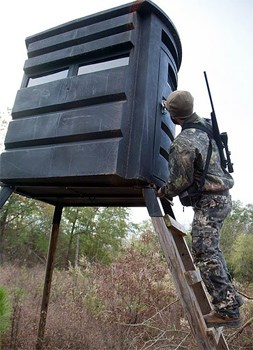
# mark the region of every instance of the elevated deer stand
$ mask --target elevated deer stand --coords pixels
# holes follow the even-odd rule
[[[0,156],[0,179],[2,187],[0,202],[4,202],[12,192],[55,205],[55,210],[49,247],[36,350],[41,349],[44,337],[55,252],[63,206],[146,206],[158,235],[195,339],[200,350],[228,349],[220,331],[207,329],[202,315],[210,310],[200,276],[196,271],[184,240],[182,230],[177,222],[171,220],[173,214],[169,204],[162,202],[163,209],[169,218],[163,214],[153,190],[147,187],[154,183],[158,188],[167,181],[169,173],[168,164],[168,151],[175,132],[175,126],[169,115],[162,107],[162,101],[173,91],[177,89],[177,74],[181,64],[182,54],[181,42],[176,29],[168,16],[150,0],[140,0],[66,23],[26,38],[27,56],[24,66],[24,76],[15,100],[5,140],[5,149]]]

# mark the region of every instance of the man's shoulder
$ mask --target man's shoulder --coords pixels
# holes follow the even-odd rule
[[[181,132],[181,134],[182,132],[184,137],[196,137],[196,133],[197,135],[201,133],[207,134],[212,137],[212,128],[211,119],[204,118],[200,117],[196,114],[194,114],[194,118],[193,120],[189,119],[188,121],[183,124]]]

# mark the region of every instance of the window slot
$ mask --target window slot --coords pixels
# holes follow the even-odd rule
[[[176,65],[178,65],[178,55],[174,45],[170,38],[165,32],[165,31],[162,30],[162,41],[167,48],[168,50],[171,54],[174,60]]]
[[[160,155],[168,161],[169,159],[169,154],[168,153],[164,148],[160,147]]]
[[[172,89],[173,90],[175,90],[177,87],[177,80],[174,72],[170,64],[168,64],[168,83]]]
[[[171,131],[167,125],[163,122],[161,124],[161,128],[166,134],[170,139],[172,142],[174,139],[174,137]]]
[[[27,88],[28,87],[29,87],[47,83],[58,80],[62,79],[67,78],[68,73],[68,69],[67,69],[60,71],[48,74],[47,74],[32,78],[31,76],[28,80]]]
[[[78,75],[81,75],[101,71],[118,67],[125,66],[129,64],[129,57],[122,57],[120,58],[111,60],[103,62],[96,63],[87,65],[80,66],[78,70]]]

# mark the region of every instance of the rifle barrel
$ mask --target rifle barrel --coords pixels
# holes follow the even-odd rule
[[[207,76],[206,71],[204,71],[204,75],[206,83],[207,88],[210,101],[211,105],[211,106],[213,113],[215,113],[214,111],[214,107],[213,103],[210,89]]]

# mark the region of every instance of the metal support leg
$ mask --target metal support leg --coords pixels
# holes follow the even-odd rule
[[[47,314],[49,300],[51,287],[52,278],[53,270],[54,266],[55,254],[57,243],[62,212],[63,206],[56,206],[55,209],[54,214],[51,234],[48,252],[47,261],[46,272],[45,277],[43,294],[41,308],[37,339],[36,346],[36,350],[42,349],[45,330]]]

